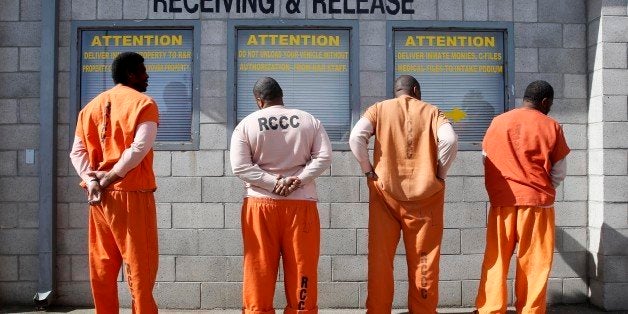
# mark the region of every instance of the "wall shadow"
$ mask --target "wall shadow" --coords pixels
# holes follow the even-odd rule
[[[602,282],[612,282],[614,277],[621,274],[613,272],[622,272],[606,265],[600,265],[600,258],[604,263],[603,259],[607,256],[624,256],[628,255],[628,238],[613,228],[604,223],[601,227],[597,253],[590,252],[588,248],[581,245],[578,240],[574,238],[562,228],[556,228],[557,234],[560,230],[561,235],[557,236],[557,240],[563,241],[561,245],[557,245],[557,253],[561,255],[566,264],[586,283],[588,292],[592,295],[584,295],[579,292],[571,296],[559,295],[553,291],[548,291],[548,300],[562,300],[554,305],[560,309],[561,304],[570,303],[566,300],[560,298],[562,297],[577,300],[588,300],[588,308],[586,313],[601,313],[602,311],[594,305],[595,301],[601,301],[605,306],[608,305],[600,300],[605,300],[607,296],[602,295],[603,291],[600,289],[590,289],[591,285],[591,280],[596,280]],[[576,258],[580,254],[586,254],[585,267],[582,267],[580,259]],[[591,230],[588,230],[588,239],[591,240],[590,234]],[[569,246],[568,252],[564,246]],[[566,313],[577,313],[575,312],[563,312]]]

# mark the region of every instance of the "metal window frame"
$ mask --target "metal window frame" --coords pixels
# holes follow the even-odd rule
[[[228,138],[227,142],[230,143],[230,139],[237,120],[236,94],[237,90],[236,84],[237,40],[237,31],[244,29],[288,29],[303,30],[312,29],[349,30],[349,68],[349,96],[350,102],[349,107],[352,127],[359,120],[360,116],[359,70],[359,20],[253,20],[247,19],[245,20],[229,20],[227,31],[227,126],[227,134]],[[346,151],[350,150],[348,142],[332,142],[332,149],[339,151]]]
[[[57,153],[56,149],[58,129],[57,119],[58,97],[58,42],[59,34],[58,30],[59,6],[59,0],[41,1],[41,35],[40,86],[40,100],[39,104],[40,122],[39,134],[40,138],[40,148],[38,217],[39,221],[37,242],[38,246],[38,280],[37,289],[33,299],[35,306],[37,310],[47,309],[50,304],[54,301],[56,292],[56,214],[57,190],[56,177]],[[44,85],[43,82],[51,82]]]
[[[80,107],[80,78],[79,74],[80,64],[80,57],[78,54],[81,47],[81,32],[85,30],[101,30],[106,29],[113,30],[136,29],[191,29],[193,33],[193,41],[192,96],[191,140],[179,142],[155,142],[154,150],[178,150],[182,151],[199,149],[200,135],[200,68],[201,24],[199,20],[141,20],[137,21],[119,20],[114,20],[104,21],[99,20],[97,21],[72,21],[71,27],[70,72],[70,103],[69,107],[70,135],[74,134],[76,121]],[[69,136],[70,145],[72,145],[74,136]]]
[[[432,31],[436,30],[449,31],[498,31],[503,33],[504,37],[504,72],[504,112],[514,108],[515,104],[514,86],[515,82],[515,68],[514,57],[515,53],[514,36],[514,23],[510,22],[468,22],[446,21],[387,21],[387,58],[386,62],[387,94],[389,97],[393,97],[394,67],[394,31],[420,31],[427,30]],[[481,150],[481,142],[459,142],[459,151],[474,151]]]

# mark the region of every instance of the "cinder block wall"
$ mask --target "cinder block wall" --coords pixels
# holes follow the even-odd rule
[[[239,308],[241,304],[241,244],[239,215],[243,184],[230,171],[227,147],[226,105],[227,20],[232,18],[359,19],[360,71],[360,105],[363,110],[376,101],[386,98],[386,19],[453,21],[514,21],[515,57],[515,102],[520,105],[525,87],[531,80],[542,79],[549,81],[555,88],[555,101],[551,115],[563,125],[572,152],[568,158],[568,177],[559,189],[556,206],[557,224],[554,264],[549,285],[549,301],[553,303],[574,303],[587,301],[587,239],[590,199],[587,154],[591,144],[587,140],[589,94],[587,90],[587,31],[596,23],[587,21],[586,0],[414,0],[414,16],[290,14],[281,11],[287,0],[277,1],[276,15],[222,13],[216,14],[154,13],[151,1],[119,0],[60,0],[57,197],[57,303],[68,305],[91,305],[87,266],[87,211],[84,194],[68,161],[69,126],[75,122],[69,115],[70,63],[71,22],[75,20],[153,20],[196,19],[201,21],[201,56],[200,149],[196,151],[160,151],[155,153],[155,171],[158,177],[158,204],[160,267],[155,291],[160,307],[185,309]],[[0,14],[0,48],[4,61],[0,65],[0,261],[0,302],[8,304],[30,304],[37,287],[37,209],[38,165],[25,165],[24,154],[26,148],[38,148],[40,0],[15,0],[4,4]],[[320,196],[319,209],[322,231],[321,256],[319,266],[319,296],[321,308],[363,308],[366,295],[367,191],[365,181],[349,151],[334,151],[332,167],[317,181]],[[447,181],[445,227],[442,250],[440,305],[445,307],[472,306],[477,289],[485,237],[485,225],[488,199],[484,189],[481,156],[479,151],[460,151]],[[400,246],[395,269],[396,280],[395,307],[405,307],[407,289],[405,258]],[[123,304],[129,305],[129,296],[121,275],[120,296]],[[284,304],[280,274],[276,296],[277,308]]]
[[[588,6],[588,65],[590,97],[589,102],[589,132],[588,137],[589,183],[588,218],[589,230],[589,254],[588,259],[591,302],[608,310],[628,309],[628,300],[625,292],[628,287],[628,212],[628,156],[627,152],[628,142],[625,135],[628,131],[628,83],[628,56],[627,50],[628,34],[627,1],[589,1]]]
[[[30,300],[36,291],[37,267],[38,201],[38,164],[25,164],[25,149],[37,149],[39,145],[39,47],[41,40],[40,17],[40,3],[36,1],[5,1],[0,12],[0,122],[0,304],[15,300]]]

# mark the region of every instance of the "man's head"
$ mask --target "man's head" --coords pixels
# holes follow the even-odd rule
[[[523,100],[524,102],[524,106],[536,109],[547,115],[548,114],[553,103],[554,91],[552,87],[548,82],[542,80],[538,80],[533,82],[528,85],[525,91]]]
[[[408,95],[421,100],[421,94],[419,82],[412,76],[408,75],[400,75],[395,81],[394,88],[394,92],[396,97],[403,95]]]
[[[257,104],[260,109],[270,106],[283,104],[283,92],[280,86],[276,80],[270,77],[263,77],[258,80],[255,84],[253,88],[253,93]]]
[[[123,52],[115,58],[112,64],[112,77],[115,84],[122,84],[130,87],[140,92],[145,92],[148,85],[148,78],[149,78],[144,65],[144,59],[140,54],[133,52]]]

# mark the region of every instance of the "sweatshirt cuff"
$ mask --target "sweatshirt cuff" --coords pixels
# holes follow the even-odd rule
[[[374,169],[370,162],[371,161],[360,161],[359,164],[363,173],[366,173],[370,171],[374,171]]]
[[[274,189],[276,185],[277,179],[277,177],[269,174],[264,174],[262,178],[262,185],[261,187],[267,190],[272,192]]]

